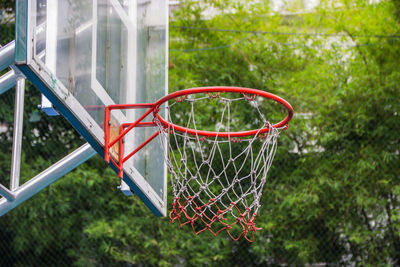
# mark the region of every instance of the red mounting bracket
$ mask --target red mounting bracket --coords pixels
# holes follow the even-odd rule
[[[108,164],[111,160],[118,168],[119,173],[118,174],[120,178],[123,178],[123,164],[130,158],[140,150],[151,141],[160,134],[160,129],[156,132],[144,142],[126,156],[124,158],[124,144],[123,139],[126,134],[131,130],[136,127],[153,127],[158,126],[153,122],[142,122],[148,115],[156,110],[154,103],[146,103],[144,104],[120,104],[107,106],[105,109],[104,120],[105,144],[105,152],[104,159]],[[149,109],[133,123],[124,123],[119,126],[119,135],[111,141],[110,138],[111,114],[111,110],[134,109],[138,109],[147,108]],[[110,154],[110,150],[117,142],[119,143],[118,156],[118,162],[116,162]]]

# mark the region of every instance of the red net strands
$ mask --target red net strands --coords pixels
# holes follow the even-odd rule
[[[250,242],[254,242],[254,232],[262,229],[256,227],[255,224],[256,213],[251,214],[249,208],[242,214],[236,204],[237,203],[233,203],[225,209],[220,209],[214,199],[212,199],[207,203],[201,206],[194,203],[195,212],[191,214],[185,207],[186,203],[193,201],[193,197],[189,196],[185,202],[181,204],[179,198],[176,199],[172,205],[172,209],[169,215],[171,222],[177,221],[180,227],[187,225],[191,226],[193,230],[193,233],[197,235],[204,231],[208,231],[215,236],[221,232],[226,232],[233,240],[237,241],[242,237],[243,237]],[[240,214],[234,222],[228,223],[224,215],[229,212],[234,207]],[[204,210],[208,205],[213,205],[218,209],[217,214],[211,217],[207,216]],[[235,226],[239,229],[235,234],[231,233]],[[219,228],[215,229],[214,222],[218,222]],[[199,223],[201,224],[195,227],[195,223]]]

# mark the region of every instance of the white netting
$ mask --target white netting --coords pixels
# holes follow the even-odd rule
[[[174,202],[170,215],[171,221],[178,221],[181,226],[188,223],[196,234],[207,230],[215,235],[222,231],[227,231],[230,236],[236,240],[243,236],[249,241],[253,241],[253,233],[260,228],[255,228],[255,218],[259,209],[263,187],[267,180],[267,174],[273,160],[277,146],[277,139],[282,129],[276,129],[266,120],[260,109],[257,99],[238,94],[229,94],[236,97],[224,97],[212,94],[201,97],[194,95],[177,99],[166,108],[168,121],[197,131],[212,127],[206,123],[214,125],[212,130],[218,133],[229,132],[241,125],[233,115],[232,104],[241,101],[236,107],[253,109],[253,114],[248,120],[259,122],[260,128],[255,135],[241,138],[235,137],[207,137],[177,131],[170,127],[166,127],[156,120],[155,121],[160,128],[166,161],[170,175],[174,198]],[[212,107],[216,107],[219,111],[217,123],[209,123],[213,119],[205,117],[211,114],[195,114],[210,107],[212,115]],[[259,135],[260,130],[269,126],[269,132]],[[186,105],[183,109],[178,107],[182,102]],[[186,111],[186,117],[177,113]],[[249,122],[242,122],[246,126]],[[177,124],[173,119],[178,120]],[[181,123],[186,120],[185,124]]]

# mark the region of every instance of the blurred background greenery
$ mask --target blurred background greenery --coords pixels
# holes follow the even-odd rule
[[[0,266],[152,266],[190,266],[194,265],[239,266],[400,266],[400,62],[400,0],[319,0],[311,8],[306,0],[283,1],[279,7],[276,1],[190,0],[171,2],[169,56],[169,92],[191,87],[213,85],[229,85],[256,88],[280,95],[291,103],[295,110],[295,116],[288,130],[281,134],[278,150],[265,187],[257,224],[264,229],[257,232],[254,244],[245,241],[234,242],[224,234],[215,238],[207,232],[195,237],[189,228],[178,229],[176,224],[170,225],[168,218],[156,218],[137,197],[126,197],[117,190],[119,180],[98,155],[9,213],[0,218]],[[36,107],[40,100],[40,93],[28,84],[25,114],[22,174],[24,182],[85,142],[62,117],[48,117]],[[10,163],[14,92],[10,91],[0,97],[0,150],[0,183],[7,184]],[[0,45],[14,39],[14,1],[0,1]]]

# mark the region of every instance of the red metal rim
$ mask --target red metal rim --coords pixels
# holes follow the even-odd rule
[[[193,94],[206,93],[213,93],[226,92],[239,93],[247,95],[253,95],[260,96],[266,98],[271,99],[279,103],[287,109],[288,113],[286,117],[281,121],[271,126],[274,128],[280,128],[287,127],[289,122],[293,116],[293,108],[287,101],[280,97],[270,93],[263,91],[255,89],[239,87],[227,87],[221,86],[219,87],[208,87],[192,88],[178,91],[170,94],[158,100],[155,104],[155,109],[158,110],[161,105],[169,100],[184,96]],[[177,131],[190,134],[195,136],[216,137],[223,137],[227,138],[232,137],[239,137],[250,136],[258,134],[262,134],[267,132],[271,129],[268,127],[264,127],[266,128],[252,130],[237,132],[217,132],[197,130],[184,127],[169,122],[157,114],[157,117],[161,124],[166,128],[172,128]]]

